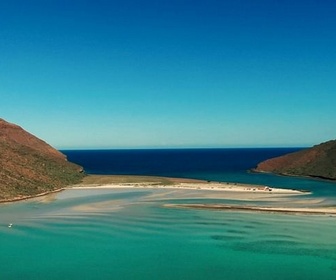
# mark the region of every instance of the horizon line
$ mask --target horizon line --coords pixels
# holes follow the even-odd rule
[[[308,148],[311,146],[303,145],[291,145],[285,146],[281,145],[277,146],[261,146],[257,145],[259,146],[234,146],[212,147],[173,147],[175,146],[169,147],[66,147],[56,148],[57,150],[62,151],[74,151],[89,150],[93,151],[98,150],[204,150],[227,149],[283,149],[290,148],[297,149],[301,149]]]

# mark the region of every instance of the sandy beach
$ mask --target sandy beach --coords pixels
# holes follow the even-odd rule
[[[141,199],[144,201],[162,201],[162,206],[172,208],[188,208],[208,210],[235,211],[264,212],[274,213],[295,214],[336,215],[336,207],[329,205],[322,199],[317,199],[310,195],[310,192],[292,189],[278,188],[268,187],[270,186],[244,184],[228,182],[218,182],[198,180],[193,179],[146,176],[102,175],[89,175],[79,184],[69,186],[63,189],[62,195],[66,197],[72,193],[67,194],[67,190],[83,192],[90,191],[109,191],[128,192],[145,190],[149,192]],[[185,200],[202,199],[214,199],[224,201],[215,204],[175,203],[168,203],[172,199],[181,199]],[[53,200],[55,195],[52,191],[50,194],[45,193],[35,197],[39,201],[47,203]],[[84,207],[86,211],[94,211],[101,209],[102,205],[93,203],[88,206],[89,208]],[[115,201],[111,201],[107,203],[110,207],[117,208],[121,206]]]
[[[179,208],[189,208],[209,210],[262,212],[292,214],[321,215],[336,215],[336,208],[325,204],[323,200],[310,197],[310,192],[298,190],[281,188],[273,188],[268,186],[233,183],[226,183],[188,179],[142,176],[105,176],[93,175],[88,177],[80,184],[67,188],[73,190],[92,190],[97,189],[106,190],[110,189],[130,191],[135,190],[148,190],[151,192],[143,199],[149,201],[156,200],[167,201],[171,199],[216,199],[225,200],[225,202],[216,204],[200,204],[188,203],[178,204],[164,203],[162,207]]]
[[[165,194],[157,194],[152,196],[169,196],[168,191],[175,191],[174,196],[189,198],[220,198],[248,200],[261,199],[267,197],[275,198],[281,196],[303,195],[309,192],[290,189],[274,188],[267,186],[247,184],[214,182],[194,179],[147,176],[113,175],[87,175],[80,184],[73,185],[47,192],[31,196],[21,196],[11,199],[0,201],[0,203],[8,203],[40,197],[43,201],[45,196],[47,199],[51,194],[61,192],[65,190],[113,189],[153,189],[168,190]]]
[[[167,189],[171,189],[213,191],[238,192],[247,193],[279,194],[294,195],[307,194],[307,192],[298,190],[277,188],[269,187],[269,186],[232,183],[227,182],[227,183],[188,179],[142,176],[104,176],[94,175],[89,177],[80,184],[68,187],[67,189],[89,189],[87,188],[101,189],[134,188]]]

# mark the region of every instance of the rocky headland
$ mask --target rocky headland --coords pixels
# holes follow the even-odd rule
[[[295,176],[301,176],[318,178],[330,180],[336,180],[336,140],[332,140],[327,142],[319,144],[307,149],[305,149],[261,162],[253,171],[260,172],[266,172],[284,175]]]
[[[67,161],[66,156],[35,136],[29,133],[19,126],[8,122],[0,118],[0,202],[23,199],[29,197],[58,190],[68,185],[80,182],[84,176],[82,167]]]

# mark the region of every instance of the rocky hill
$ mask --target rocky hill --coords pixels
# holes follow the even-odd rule
[[[56,190],[70,184],[77,183],[82,179],[84,175],[82,167],[67,161],[66,156],[56,150],[46,143],[26,131],[17,125],[9,123],[0,118],[0,201],[5,201],[18,199]]]
[[[282,156],[267,160],[259,164],[254,170],[258,172],[268,172],[285,175],[300,176],[305,176],[325,179],[336,180],[336,140],[333,140],[317,145],[311,148],[302,150]]]

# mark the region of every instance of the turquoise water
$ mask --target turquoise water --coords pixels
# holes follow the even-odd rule
[[[0,279],[172,279],[228,279],[274,280],[279,279],[336,279],[336,217],[322,216],[284,215],[269,213],[224,212],[205,210],[167,208],[162,206],[168,202],[227,203],[247,203],[239,201],[215,198],[198,198],[190,201],[186,196],[170,195],[162,196],[163,190],[69,190],[40,199],[0,205]],[[261,184],[277,187],[311,190],[312,194],[299,197],[306,203],[314,199],[318,206],[336,206],[336,184],[320,181],[250,173],[246,172],[260,161],[287,152],[292,149],[212,149],[206,150],[146,150],[70,151],[66,152],[70,160],[79,163],[89,172],[104,174],[124,174],[157,175],[196,178],[216,181]],[[272,201],[274,206],[282,206],[283,202]],[[264,205],[265,201],[258,200],[252,203]],[[299,201],[295,199],[285,203],[294,204]]]
[[[167,208],[163,207],[164,201],[152,199],[153,195],[161,190],[106,190],[84,191],[69,190],[50,197],[49,201],[33,200],[0,206],[1,225],[0,230],[1,251],[0,258],[0,279],[260,279],[336,279],[336,217],[320,216],[284,215],[265,213],[249,213]],[[13,223],[12,228],[8,227],[8,223]]]

